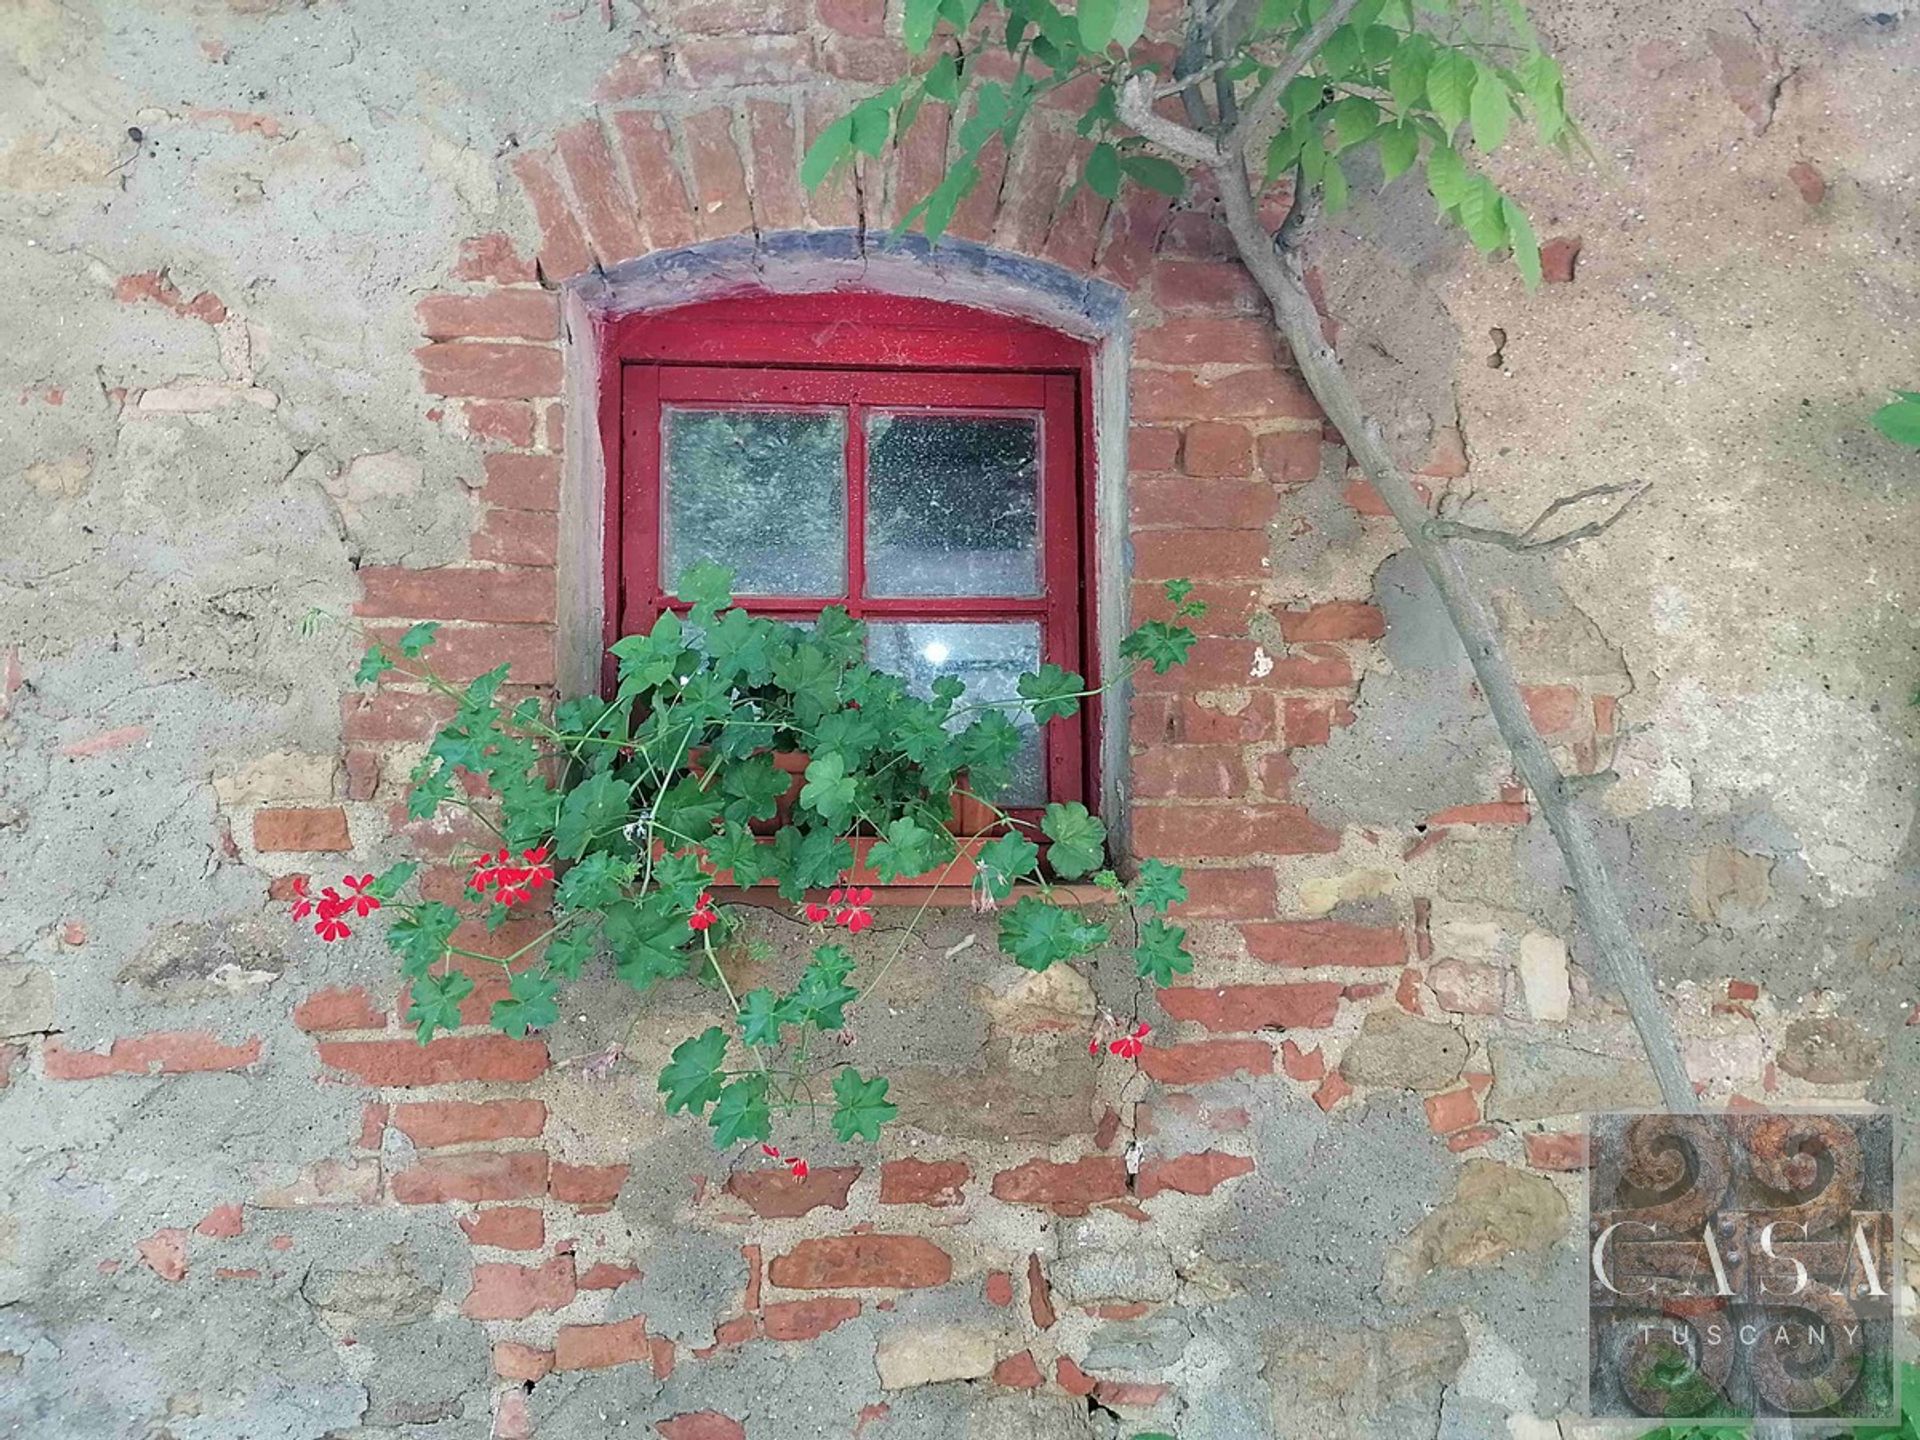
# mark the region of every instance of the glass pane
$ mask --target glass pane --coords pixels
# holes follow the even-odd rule
[[[731,570],[737,594],[759,596],[837,596],[844,593],[846,548],[845,411],[794,412],[669,409],[664,414],[662,585],[671,594],[685,568],[706,560]]]
[[[1040,594],[1038,539],[1039,422],[1037,418],[879,413],[868,419],[867,532],[867,594],[878,597],[949,596],[1028,596]]]
[[[1018,676],[1036,671],[1040,662],[1040,628],[1038,623],[892,622],[870,621],[868,626],[870,662],[875,668],[904,678],[911,692],[930,699],[934,679],[949,674],[963,681],[968,689],[956,707],[1017,699]],[[1040,805],[1045,799],[1040,735],[1029,714],[1009,707],[1005,714],[1023,729],[1023,742],[1012,768],[1012,782],[996,800],[1005,805]],[[973,716],[956,714],[950,728],[964,728]]]

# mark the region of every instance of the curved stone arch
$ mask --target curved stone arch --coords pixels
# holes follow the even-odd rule
[[[606,320],[635,313],[664,311],[745,293],[796,294],[848,291],[939,301],[1029,321],[1087,343],[1093,354],[1090,406],[1094,438],[1092,474],[1099,587],[1095,600],[1099,651],[1114,656],[1127,621],[1130,556],[1125,478],[1129,344],[1126,292],[1116,285],[1053,264],[966,241],[945,241],[935,247],[916,235],[876,248],[851,229],[731,237],[633,258],[615,267],[590,269],[562,286],[565,366],[565,465],[561,475],[558,562],[559,679],[563,690],[579,693],[598,683],[604,602],[605,464],[601,446],[600,329]],[[1127,767],[1126,705],[1103,706],[1100,744],[1102,801],[1106,813],[1120,820]]]

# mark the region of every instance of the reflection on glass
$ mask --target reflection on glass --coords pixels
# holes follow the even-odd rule
[[[685,568],[702,561],[724,565],[733,575],[736,594],[757,596],[836,596],[845,590],[845,413],[839,410],[810,412],[667,409],[664,418],[663,587],[671,594]]]
[[[1040,663],[1040,628],[1037,622],[992,623],[871,621],[868,626],[870,663],[877,669],[902,677],[912,693],[928,699],[936,677],[954,675],[968,687],[955,709],[990,702],[1018,700],[1017,682],[1020,675],[1036,671]],[[1026,806],[1044,804],[1041,737],[1029,714],[1009,706],[1004,713],[1023,729],[1023,742],[1013,764],[1011,785],[996,799],[1003,804]],[[978,712],[955,716],[950,728],[963,728]]]
[[[1037,418],[877,413],[868,420],[867,593],[879,597],[948,596],[1029,596],[1041,593],[1038,548],[1039,423]]]

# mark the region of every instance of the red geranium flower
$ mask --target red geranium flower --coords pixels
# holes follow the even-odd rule
[[[1108,1047],[1109,1053],[1127,1059],[1138,1059],[1144,1048],[1144,1039],[1151,1031],[1151,1027],[1147,1022],[1141,1021],[1128,1034],[1109,1042]]]
[[[376,897],[365,893],[367,887],[371,885],[375,877],[371,874],[365,874],[357,877],[351,876],[343,877],[343,883],[353,894],[345,903],[353,910],[356,915],[362,918],[382,908],[380,900]]]
[[[806,903],[802,912],[805,919],[810,923],[817,924],[826,922],[833,915],[829,907],[815,901]]]
[[[715,923],[717,916],[712,907],[712,900],[709,892],[702,892],[688,921],[689,927],[696,931],[705,931]]]
[[[526,867],[524,881],[529,887],[538,888],[553,879],[554,869],[547,861],[551,846],[542,845],[521,852],[521,858]]]
[[[798,1180],[805,1180],[809,1172],[808,1164],[804,1159],[795,1157],[787,1162],[791,1175]]]
[[[302,920],[314,911],[314,905],[308,891],[309,877],[305,875],[297,875],[292,878],[291,889],[294,899],[291,911],[291,919],[297,922]]]
[[[874,894],[870,887],[847,888],[830,891],[829,903],[837,908],[833,918],[835,924],[856,935],[873,924],[874,920],[870,907]]]

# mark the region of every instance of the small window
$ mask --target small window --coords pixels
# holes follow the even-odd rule
[[[1082,377],[1076,369],[971,364],[982,336],[945,326],[986,324],[989,355],[1013,361],[1030,329],[956,307],[931,305],[893,302],[872,326],[849,323],[848,296],[722,302],[611,326],[609,361],[618,361],[618,482],[608,511],[619,537],[609,575],[609,625],[615,636],[646,629],[673,598],[679,576],[693,563],[716,562],[733,573],[738,602],[755,613],[802,623],[835,604],[867,623],[870,662],[927,696],[938,676],[955,676],[977,700],[1013,699],[1017,677],[1048,661],[1090,675]],[[1017,809],[1091,797],[1091,720],[1086,710],[1030,733],[1003,802]],[[1048,331],[1035,362],[1071,355]]]

